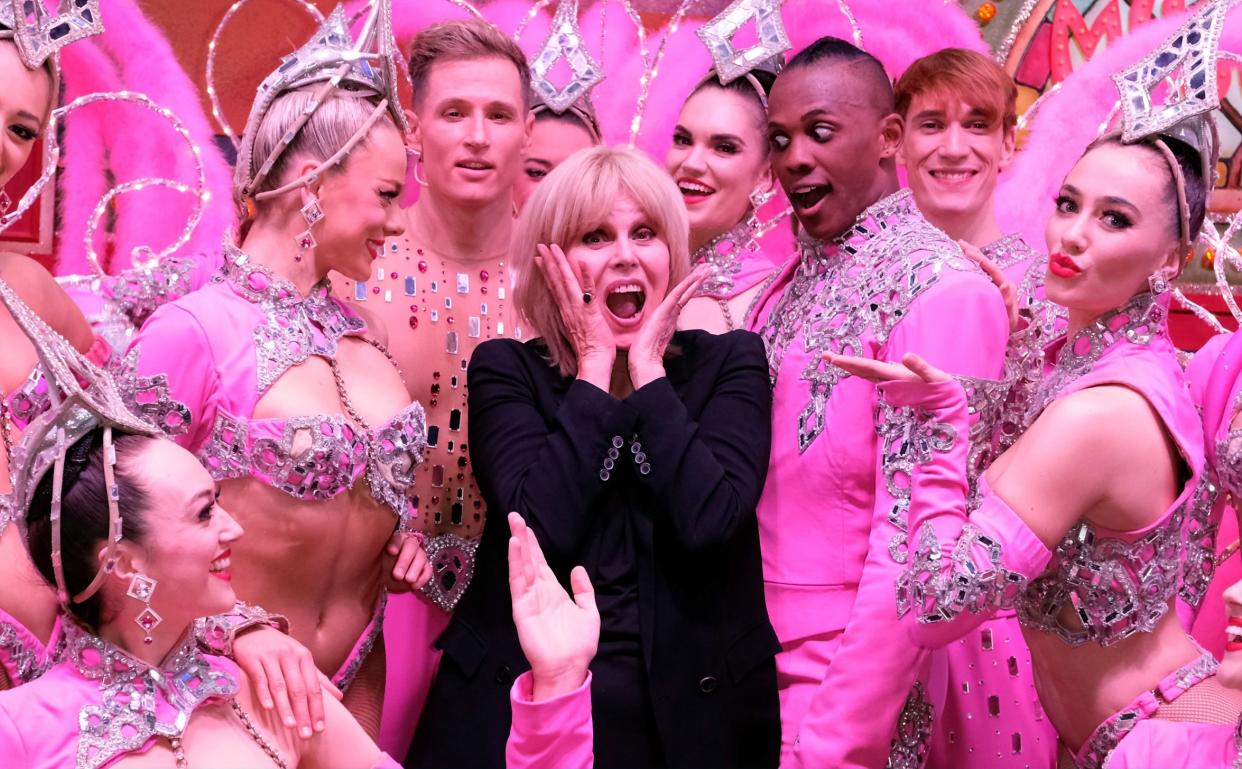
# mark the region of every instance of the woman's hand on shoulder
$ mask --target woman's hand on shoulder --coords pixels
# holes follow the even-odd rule
[[[316,666],[309,650],[295,639],[273,628],[260,627],[238,635],[233,644],[234,659],[250,680],[255,698],[265,710],[275,710],[284,724],[305,739],[324,729],[324,691],[339,700],[343,695]]]

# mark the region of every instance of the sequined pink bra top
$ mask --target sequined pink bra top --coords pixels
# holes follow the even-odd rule
[[[1090,640],[1107,646],[1140,632],[1152,631],[1179,587],[1187,513],[1203,463],[1201,425],[1166,326],[1167,299],[1143,293],[1065,341],[1055,365],[1031,405],[1030,422],[1050,401],[1091,386],[1117,384],[1138,391],[1156,411],[1175,444],[1189,474],[1177,498],[1162,516],[1141,530],[1117,532],[1083,520],[1068,530],[1044,574],[1030,581],[1017,606],[1020,622],[1054,633],[1074,647]],[[1076,621],[1067,624],[1061,609],[1072,604]]]
[[[317,284],[303,297],[291,283],[250,262],[246,254],[228,243],[226,249],[227,269],[215,282],[157,310],[135,338],[119,375],[131,406],[196,455],[216,480],[249,476],[304,501],[331,499],[349,490],[365,474],[373,497],[393,510],[405,527],[417,511],[413,473],[426,448],[426,427],[423,407],[415,401],[383,425],[367,432],[339,413],[262,419],[251,417],[261,396],[284,372],[314,356],[334,360],[339,340],[345,335],[364,336],[367,326],[360,316],[333,296],[327,278]]]

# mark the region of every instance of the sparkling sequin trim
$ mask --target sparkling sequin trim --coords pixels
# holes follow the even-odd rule
[[[0,657],[4,657],[3,666],[11,678],[14,672],[18,680],[10,682],[12,686],[28,683],[40,677],[50,669],[59,658],[60,646],[63,637],[58,634],[50,649],[41,644],[29,631],[14,622],[0,620]]]
[[[975,525],[968,523],[964,525],[948,563],[944,563],[939,540],[931,523],[924,523],[916,534],[916,542],[908,569],[897,579],[897,610],[900,617],[912,610],[918,611],[918,620],[927,624],[948,621],[966,612],[979,613],[1012,604],[1028,584],[1024,576],[1003,567],[1001,543],[987,535]],[[978,553],[985,555],[985,566],[979,563]]]
[[[199,458],[216,480],[251,475],[290,495],[303,500],[328,500],[352,487],[354,480],[361,475],[366,463],[367,449],[366,440],[340,415],[294,417],[283,420],[283,431],[280,438],[261,438],[250,441],[247,424],[220,414],[213,426],[212,438],[199,450]]]
[[[172,398],[166,375],[141,376],[136,373],[138,350],[135,349],[115,363],[113,375],[126,408],[149,423],[156,426],[166,435],[171,437],[183,434],[188,430],[192,421],[192,414],[188,406]]]
[[[374,617],[368,626],[363,637],[353,651],[350,658],[340,671],[332,679],[334,685],[343,692],[349,688],[361,667],[372,651],[375,643],[383,630],[385,613],[388,596],[387,591],[383,591],[380,596]]]
[[[1074,757],[1074,762],[1079,769],[1100,769],[1105,766],[1111,753],[1125,736],[1150,715],[1135,703],[1111,717],[1097,728]],[[1162,691],[1163,683],[1151,692],[1158,702],[1171,701],[1195,684],[1216,673],[1219,664],[1210,653],[1203,652],[1200,656],[1176,671],[1173,685],[1175,689],[1171,699],[1167,699]]]
[[[761,225],[752,213],[730,231],[718,236],[698,249],[692,257],[693,265],[708,264],[711,268],[711,274],[703,283],[698,291],[698,295],[725,296],[733,294],[735,285],[735,277],[742,272],[745,260],[757,252],[758,246],[755,236]]]
[[[1138,632],[1150,632],[1167,610],[1169,600],[1177,589],[1181,572],[1182,530],[1185,519],[1185,507],[1178,507],[1164,523],[1133,542],[1099,537],[1087,522],[1080,522],[1070,529],[1056,549],[1049,570],[1031,582],[1015,606],[1021,624],[1053,633],[1073,647],[1093,640],[1103,646],[1115,644]],[[1072,624],[1065,621],[1062,610],[1066,606],[1074,607]]]
[[[887,515],[888,522],[898,530],[889,542],[889,553],[896,563],[905,563],[907,559],[905,549],[908,526],[908,513],[911,496],[911,481],[915,466],[929,462],[933,452],[948,452],[957,439],[956,429],[951,425],[934,422],[927,411],[910,407],[892,407],[880,398],[876,406],[875,425],[880,447],[881,469],[886,490],[894,501]]]
[[[1025,241],[1019,233],[1012,233],[992,242],[980,249],[983,256],[1000,268],[1005,269],[1025,260],[1031,260],[1037,257],[1036,253]]]
[[[760,332],[766,344],[771,375],[774,385],[789,347],[798,338],[809,360],[799,377],[811,383],[809,401],[798,417],[799,451],[804,452],[825,429],[825,407],[837,383],[849,375],[821,360],[823,351],[857,355],[867,354],[863,341],[868,334],[882,345],[916,299],[938,282],[945,267],[966,271],[979,271],[944,234],[926,222],[916,210],[909,190],[902,190],[872,205],[860,215],[855,225],[835,241],[835,253],[825,254],[820,243],[803,243],[798,268]]]
[[[1144,346],[1150,345],[1153,339],[1167,335],[1166,325],[1167,309],[1153,294],[1143,293],[1137,295],[1124,305],[1103,315],[1065,341],[1058,354],[1056,365],[1033,396],[1024,422],[1028,425],[1075,380],[1090,372],[1103,353],[1122,340],[1127,340],[1134,344]]]
[[[36,365],[30,375],[24,380],[23,384],[7,396],[5,405],[15,427],[21,429],[28,425],[38,416],[50,407],[50,398],[46,381],[43,376],[43,368]]]
[[[350,489],[365,470],[372,496],[397,514],[405,530],[416,512],[414,504],[414,468],[421,460],[427,445],[425,415],[421,404],[413,403],[376,431],[374,437],[360,431],[341,415],[303,416],[271,421],[284,422],[280,438],[252,438],[250,424],[223,413],[218,414],[210,437],[200,449],[197,456],[216,480],[252,476],[300,500],[328,500]]]
[[[0,492],[0,535],[2,535],[14,517],[13,502],[13,497],[11,493],[6,493]]]
[[[138,750],[152,737],[180,737],[195,709],[213,697],[230,697],[238,692],[238,684],[228,672],[214,668],[198,650],[190,633],[177,645],[157,669],[71,623],[65,623],[66,657],[79,674],[99,684],[100,702],[83,707],[79,713],[79,736],[76,765],[78,769],[97,769],[112,762],[117,756]],[[168,704],[176,714],[170,722],[161,721],[157,705],[158,699]]]
[[[146,269],[132,267],[122,271],[115,279],[110,290],[115,306],[137,327],[141,327],[147,318],[162,305],[176,300],[191,291],[189,276],[197,261],[203,257],[168,257],[161,260],[154,268]]]
[[[235,246],[225,241],[226,262],[230,265],[226,273],[226,279],[240,295],[261,307],[266,320],[253,330],[257,360],[258,393],[262,394],[287,370],[314,355],[335,358],[338,340],[346,334],[360,334],[365,331],[365,323],[359,316],[349,311],[332,295],[330,282],[326,277],[318,283],[303,298],[293,284],[251,261],[247,255]]]
[[[1184,552],[1182,556],[1182,566],[1178,596],[1191,606],[1197,608],[1201,605],[1216,569],[1216,541],[1220,523],[1213,521],[1213,509],[1219,497],[1220,488],[1210,480],[1210,473],[1205,471],[1187,505]]]
[[[891,743],[889,756],[886,766],[890,769],[920,769],[926,760],[935,718],[934,709],[928,698],[921,682],[915,682],[904,703],[898,717],[896,734]]]

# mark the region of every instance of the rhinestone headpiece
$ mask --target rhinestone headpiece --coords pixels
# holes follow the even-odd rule
[[[1203,180],[1209,189],[1213,188],[1219,145],[1212,113],[1219,105],[1217,74],[1218,47],[1227,12],[1238,0],[1206,0],[1187,21],[1143,59],[1112,77],[1119,91],[1122,115],[1120,140],[1129,143],[1152,138],[1166,157],[1176,182],[1183,245],[1189,246],[1197,234],[1189,231],[1189,211],[1180,166],[1160,138],[1172,138],[1193,147],[1201,159]],[[1168,81],[1168,91],[1163,103],[1156,100],[1156,91]]]
[[[532,89],[540,101],[557,114],[561,114],[580,103],[585,103],[591,117],[590,123],[596,123],[588,97],[590,90],[603,80],[602,68],[587,49],[578,21],[578,0],[560,0],[547,39],[530,63]],[[548,78],[555,63],[563,57],[573,73],[572,78],[562,87],[551,82]],[[575,113],[582,112],[580,107]]]
[[[0,39],[13,39],[24,65],[32,70],[42,67],[49,58],[54,61],[60,49],[80,39],[102,33],[103,29],[98,0],[59,0],[56,16],[49,14],[42,0],[0,0]]]
[[[386,110],[403,134],[410,129],[398,100],[397,87],[398,53],[392,29],[390,0],[373,0],[369,14],[357,38],[351,36],[344,6],[339,6],[329,15],[309,42],[283,59],[279,67],[265,79],[259,87],[238,150],[234,191],[240,208],[246,209],[246,201],[272,197],[313,182],[325,170],[336,164],[363,138]],[[380,99],[372,115],[336,153],[307,174],[276,189],[256,193],[283,153],[288,148],[319,106],[334,95],[376,97]],[[318,87],[310,104],[259,167],[255,168],[254,147],[259,127],[276,99],[283,94],[308,87]]]
[[[103,428],[104,473],[108,494],[109,522],[108,549],[101,567],[88,587],[71,598],[75,604],[86,600],[100,588],[115,559],[115,549],[122,536],[122,522],[119,511],[119,490],[115,480],[115,450],[112,443],[113,428],[140,435],[155,436],[159,434],[155,428],[134,416],[126,407],[110,374],[77,352],[69,342],[52,329],[19,298],[8,285],[0,280],[0,300],[35,346],[39,359],[39,367],[52,405],[29,425],[12,451],[11,467],[16,515],[23,520],[41,480],[50,469],[54,474],[50,519],[52,531],[52,561],[58,597],[62,605],[68,606],[69,600],[61,559],[61,532],[60,511],[66,453],[73,444],[95,429]]]
[[[730,5],[697,30],[697,34],[709,51],[713,59],[716,77],[725,85],[758,69],[777,73],[783,66],[783,54],[792,47],[781,17],[780,0],[734,0]],[[739,50],[733,45],[733,39],[741,29],[753,22],[760,42],[747,48]]]

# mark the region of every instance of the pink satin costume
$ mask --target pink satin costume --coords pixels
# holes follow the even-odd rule
[[[365,477],[373,497],[391,509],[402,531],[417,512],[411,478],[427,442],[422,405],[413,402],[386,423],[366,434],[340,414],[319,414],[277,419],[255,419],[252,414],[263,393],[287,370],[314,355],[331,359],[342,336],[364,336],[366,323],[348,305],[333,296],[327,279],[315,285],[304,298],[292,284],[249,261],[246,254],[227,241],[225,277],[156,310],[135,338],[117,379],[132,410],[164,429],[176,442],[194,452],[216,480],[249,476],[303,501],[330,499],[347,491]],[[377,593],[375,614],[333,680],[341,689],[349,685],[381,631],[384,593]]]
[[[926,448],[913,466],[909,528],[912,536],[909,565],[897,584],[897,602],[912,640],[931,649],[958,640],[1003,607],[1014,607],[1024,627],[1052,634],[1071,647],[1087,643],[1109,646],[1137,633],[1151,630],[1164,615],[1179,585],[1186,508],[1202,468],[1202,431],[1166,327],[1167,300],[1143,293],[1049,350],[1057,358],[1028,414],[1029,423],[1052,401],[1092,386],[1119,384],[1142,394],[1162,421],[1190,473],[1178,497],[1161,516],[1139,531],[1110,531],[1084,520],[1072,526],[1054,552],[1048,549],[1005,502],[980,483],[981,504],[967,517],[966,441],[959,439],[968,428],[967,402],[958,383],[889,382],[881,387],[888,406],[918,415],[917,441]],[[1206,653],[1174,671],[1128,707],[1105,720],[1081,746],[1069,746],[1079,767],[1098,767],[1127,731],[1154,711],[1158,693],[1166,702],[1215,671],[1215,661]],[[1063,609],[1074,605],[1076,621],[1067,623]]]
[[[760,296],[751,324],[765,339],[774,386],[772,454],[766,484],[758,506],[767,606],[784,651],[777,658],[782,714],[782,765],[883,766],[917,766],[924,760],[934,718],[927,688],[929,654],[913,644],[892,643],[900,630],[892,587],[902,567],[907,496],[902,477],[909,462],[907,437],[912,422],[881,407],[873,384],[847,375],[821,360],[824,351],[895,361],[914,350],[957,375],[993,379],[1001,377],[1008,326],[1001,297],[989,279],[918,212],[907,189],[882,199],[861,214],[852,228],[824,247],[808,244]],[[973,332],[968,343],[958,334],[963,328]]]
[[[1236,725],[1204,724],[1151,719],[1140,722],[1109,756],[1105,764],[1106,769],[1149,769],[1154,766],[1163,769],[1239,769],[1242,765],[1242,722]]]

